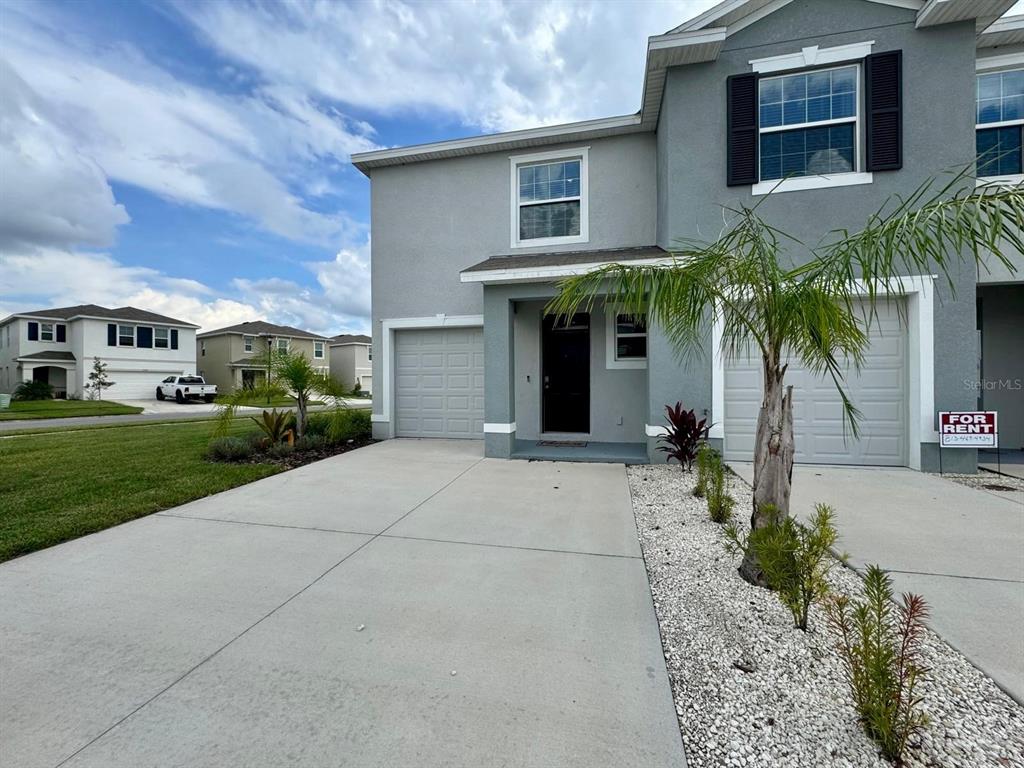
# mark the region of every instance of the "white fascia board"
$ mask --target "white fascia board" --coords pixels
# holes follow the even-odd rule
[[[358,153],[351,155],[351,162],[358,167],[361,164],[390,160],[414,159],[422,155],[486,147],[492,145],[510,143],[534,139],[544,139],[564,136],[568,142],[578,134],[590,131],[640,126],[639,115],[634,114],[607,118],[602,118],[572,123],[506,132],[468,138]]]
[[[621,264],[625,266],[655,266],[670,265],[676,260],[671,257],[658,257],[660,258],[640,259],[622,262],[610,261],[579,264],[501,269],[460,273],[460,281],[465,283],[503,284],[508,283],[549,281],[577,275],[586,274],[599,268],[613,264]]]
[[[67,318],[21,313],[15,313],[0,321],[0,325],[6,325],[8,321],[16,319],[39,320],[67,324],[77,320],[96,320],[106,322],[112,322],[120,324],[142,326],[159,326],[198,329],[199,325],[178,321],[162,321],[104,317],[85,315],[77,315]]]
[[[711,43],[724,42],[728,34],[728,30],[722,26],[715,28],[653,36],[648,38],[648,52]]]

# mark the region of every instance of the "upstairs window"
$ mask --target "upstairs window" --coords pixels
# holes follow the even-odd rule
[[[206,345],[205,340],[201,340],[200,343],[200,356],[205,356],[206,352]]]
[[[243,339],[244,346],[244,350],[247,354],[253,352],[254,342],[254,336],[244,336]]]
[[[859,119],[859,65],[839,67],[759,79],[759,120],[760,180],[765,181],[794,177],[850,173],[858,171]]]
[[[324,341],[314,341],[314,359],[324,359]]]
[[[288,353],[289,349],[289,339],[285,338],[276,338],[276,348],[278,353],[283,354]]]
[[[165,349],[169,348],[169,329],[165,328],[154,328],[154,332],[153,343],[155,348]]]
[[[979,74],[976,79],[976,131],[977,175],[981,177],[999,177],[1022,175],[1022,131],[1024,127],[1024,70],[1005,71]]]
[[[512,247],[526,247],[588,241],[587,165],[588,149],[558,153],[543,153],[512,158]]]
[[[50,342],[54,341],[54,324],[45,322],[40,324],[40,340]]]
[[[372,345],[367,345],[367,359],[372,362]]]
[[[135,327],[126,325],[118,325],[118,346],[135,346]]]

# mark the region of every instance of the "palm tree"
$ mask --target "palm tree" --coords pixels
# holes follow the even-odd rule
[[[954,293],[953,267],[965,262],[981,267],[990,257],[1014,269],[1002,250],[1007,245],[1023,253],[1024,195],[1019,187],[974,187],[973,179],[961,172],[945,185],[930,179],[907,198],[893,198],[869,218],[861,231],[835,230],[817,246],[807,246],[765,222],[757,210],[760,205],[727,210],[728,223],[716,241],[683,240],[670,254],[671,262],[658,265],[613,264],[563,280],[546,311],[567,317],[603,296],[627,314],[647,314],[683,357],[706,348],[706,329],[715,321],[722,326],[721,353],[728,359],[754,351],[762,358],[764,395],[757,422],[754,462],[752,529],[771,524],[768,507],[788,516],[794,455],[792,388],[784,383],[789,357],[799,361],[813,373],[831,378],[842,400],[845,426],[857,437],[859,413],[844,389],[844,368],[851,362],[856,369],[862,361],[877,302],[899,292],[901,276],[939,271]],[[763,585],[764,579],[753,552],[748,551],[739,570],[747,581]]]

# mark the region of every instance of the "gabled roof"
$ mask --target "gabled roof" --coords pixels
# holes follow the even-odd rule
[[[370,344],[372,341],[371,337],[361,334],[340,334],[330,338],[330,346],[337,346],[349,344]]]
[[[671,67],[715,60],[728,37],[789,4],[793,0],[721,0],[717,5],[663,34],[648,38],[647,54],[641,108],[636,114],[403,147],[352,154],[353,165],[367,175],[375,168],[463,156],[515,150],[622,134],[653,131],[657,126],[667,70]],[[927,27],[975,18],[979,32],[978,47],[1024,43],[1024,24],[1011,23],[1011,19],[997,19],[1012,7],[1016,0],[864,0],[917,12],[916,27]]]
[[[177,319],[129,306],[112,309],[93,304],[85,304],[67,307],[53,308],[13,314],[3,321],[15,317],[49,320],[71,320],[82,318],[121,320],[133,322],[153,323],[196,328],[200,326]]]
[[[268,335],[278,337],[300,338],[326,341],[327,337],[285,325],[274,324],[261,320],[257,321],[249,321],[234,325],[197,334],[197,338],[208,338],[213,336],[233,334],[253,336]]]

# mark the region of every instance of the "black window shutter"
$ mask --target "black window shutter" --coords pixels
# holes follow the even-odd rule
[[[139,326],[136,331],[136,345],[140,348],[152,348],[153,344],[153,330],[151,327]]]
[[[39,322],[29,321],[27,327],[28,340],[33,341],[37,341],[39,338]]]
[[[178,329],[170,329],[170,348],[175,350],[178,349]]]
[[[107,324],[107,342],[108,346],[117,346],[117,328],[116,324]]]
[[[759,167],[758,76],[757,72],[730,76],[727,80],[727,186],[756,184],[759,180]]]
[[[899,170],[902,166],[902,52],[897,50],[869,55],[865,60],[866,165],[866,171]]]
[[[66,325],[62,324],[56,324],[56,341],[61,343],[66,342]]]

